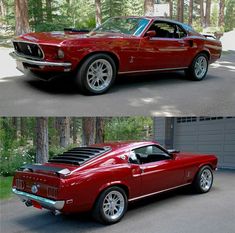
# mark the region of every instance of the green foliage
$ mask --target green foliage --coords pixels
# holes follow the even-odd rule
[[[117,118],[113,118],[110,120],[106,122],[105,133],[105,141],[109,141],[128,140],[140,140],[149,139],[151,133],[153,121],[154,120],[150,117],[121,117]]]
[[[1,177],[0,175],[0,199],[5,199],[10,197],[11,195],[11,189],[13,177],[12,176],[8,177]]]
[[[234,29],[235,27],[235,0],[228,0],[226,5],[225,20],[225,31],[229,31]]]

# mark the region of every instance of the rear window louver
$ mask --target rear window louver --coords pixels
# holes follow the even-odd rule
[[[70,150],[54,157],[47,162],[56,163],[62,163],[67,164],[80,165],[90,160],[111,150],[111,148],[109,147],[101,147],[103,148],[95,147],[78,147]]]

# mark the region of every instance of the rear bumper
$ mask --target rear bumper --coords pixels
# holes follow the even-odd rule
[[[28,203],[32,201],[36,201],[36,202],[40,203],[40,205],[44,208],[52,210],[58,210],[58,211],[63,209],[65,202],[64,200],[58,201],[53,201],[53,200],[41,197],[31,194],[25,192],[19,191],[14,188],[12,188],[13,193],[17,195],[24,203]]]
[[[50,62],[46,61],[32,60],[25,57],[19,55],[15,52],[13,52],[9,54],[12,58],[25,64],[34,66],[38,66],[39,69],[44,69],[46,67],[51,68],[49,67],[59,68],[63,68],[65,72],[67,72],[71,71],[72,63],[66,62]]]

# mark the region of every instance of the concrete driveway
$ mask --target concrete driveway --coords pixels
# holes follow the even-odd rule
[[[55,233],[86,232],[93,233],[91,232],[111,233],[112,232],[145,233],[234,233],[235,225],[235,171],[219,171],[215,173],[214,185],[209,193],[200,195],[193,194],[187,190],[182,189],[142,200],[129,206],[129,210],[121,222],[110,226],[104,226],[95,222],[87,215],[63,216],[53,216],[48,211],[31,208],[26,207],[15,198],[9,201],[0,202],[1,216],[0,232],[5,233],[27,233],[31,232],[40,233],[57,232]]]
[[[222,56],[221,60],[211,66],[207,77],[204,81],[200,82],[191,81],[186,79],[183,72],[161,73],[156,73],[151,75],[127,77],[126,76],[118,78],[117,82],[107,94],[99,96],[85,96],[78,92],[68,77],[50,82],[46,82],[39,80],[34,76],[30,74],[25,77],[15,68],[15,62],[8,54],[11,50],[0,48],[0,58],[1,62],[0,75],[0,114],[6,116],[77,116],[118,116],[135,115],[168,116],[209,115],[213,116],[217,115],[235,115],[235,110],[234,106],[235,98],[235,53],[229,53]]]

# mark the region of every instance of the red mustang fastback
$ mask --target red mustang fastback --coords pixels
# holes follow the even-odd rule
[[[214,62],[220,58],[222,49],[221,42],[209,36],[205,36],[196,32],[189,26],[178,22],[165,19],[148,17],[116,17],[110,19],[100,26],[87,34],[83,32],[62,32],[40,33],[32,33],[20,36],[13,41],[15,51],[10,55],[17,60],[18,67],[23,73],[27,69],[43,73],[42,76],[49,72],[70,72],[81,91],[92,94],[101,94],[107,91],[113,83],[118,74],[133,74],[160,71],[185,70],[190,78],[198,81],[204,79],[208,70],[208,64]]]
[[[106,224],[110,224],[118,222],[124,215],[127,209],[128,202],[184,186],[190,185],[199,193],[206,193],[211,189],[213,181],[213,170],[215,170],[217,165],[217,158],[213,155],[207,155],[187,153],[182,153],[175,151],[168,151],[155,142],[119,142],[95,145],[88,147],[81,147],[75,148],[53,158],[43,165],[26,165],[16,172],[13,182],[13,192],[20,197],[23,202],[28,206],[33,206],[39,208],[45,208],[57,213],[68,213],[88,211],[92,211],[94,218],[99,221]]]

